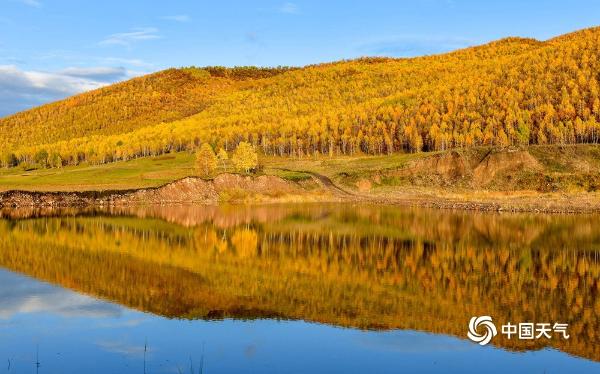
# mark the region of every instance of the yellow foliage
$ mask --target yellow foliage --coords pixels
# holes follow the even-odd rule
[[[304,157],[319,154],[381,154],[441,150],[458,147],[492,145],[599,143],[600,137],[600,28],[592,28],[542,42],[529,39],[511,38],[442,55],[405,59],[372,58],[309,66],[298,69],[206,68],[172,69],[88,93],[0,120],[0,150],[4,165],[14,165],[14,160],[30,164],[41,149],[60,155],[63,164],[100,163],[183,150],[190,150],[205,142],[226,150],[234,149],[240,142],[246,142],[267,155]]]
[[[247,228],[243,228],[235,231],[231,239],[231,242],[237,253],[241,257],[252,257],[256,255],[256,252],[258,239],[257,235],[255,231]]]
[[[258,164],[258,156],[256,152],[249,143],[241,142],[236,149],[234,153],[232,158],[232,162],[235,168],[239,171],[243,171],[247,173],[251,170],[257,168]]]
[[[217,166],[217,158],[211,146],[207,143],[203,143],[196,155],[196,166],[201,175],[208,176],[212,174],[215,170]]]

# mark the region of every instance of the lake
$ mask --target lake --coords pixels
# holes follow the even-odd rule
[[[94,210],[2,211],[0,222],[0,372],[15,373],[282,373],[521,372],[600,372],[600,216],[588,215],[495,214],[347,204],[302,204],[258,206],[184,206]],[[467,338],[471,317],[491,316],[496,336],[484,322],[474,333],[492,338],[484,347]],[[529,340],[508,333],[520,323],[533,323],[535,336]],[[538,333],[549,325],[548,337]]]

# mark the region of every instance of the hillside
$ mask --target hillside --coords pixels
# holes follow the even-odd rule
[[[4,166],[63,166],[83,163],[98,164],[195,148],[204,141],[216,148],[233,149],[241,141],[250,141],[266,155],[305,157],[309,155],[378,155],[482,146],[516,146],[532,144],[555,144],[596,143],[600,141],[600,27],[573,33],[543,42],[529,39],[511,38],[442,55],[405,59],[372,58],[310,66],[298,69],[249,69],[199,68],[173,69],[129,81],[11,116],[0,120],[0,152]]]
[[[0,130],[1,146],[10,149],[24,144],[33,145],[95,135],[109,135],[129,132],[145,126],[178,120],[200,112],[208,107],[218,94],[227,92],[235,88],[236,83],[249,79],[266,77],[279,73],[287,69],[270,69],[248,68],[226,69],[216,67],[200,68],[170,69],[78,95],[64,100],[10,116],[0,120]]]

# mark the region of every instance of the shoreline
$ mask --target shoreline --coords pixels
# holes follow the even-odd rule
[[[600,193],[538,193],[531,191],[497,192],[483,191],[457,191],[437,189],[389,188],[385,191],[349,192],[320,176],[313,175],[310,181],[294,182],[273,176],[245,176],[234,174],[221,174],[213,179],[209,180],[193,177],[188,177],[157,187],[122,190],[82,191],[28,191],[16,190],[0,192],[0,210],[36,209],[99,208],[148,206],[191,205],[251,204],[308,203],[362,203],[468,211],[558,214],[587,214],[600,213]]]

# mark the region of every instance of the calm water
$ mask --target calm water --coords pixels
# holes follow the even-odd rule
[[[156,207],[132,211],[90,212],[4,212],[0,224],[0,373],[191,373],[241,373],[313,373],[486,372],[600,372],[600,216],[499,215],[354,205],[294,205],[241,207]],[[568,323],[569,340],[553,334],[551,339],[520,340],[501,333],[501,325],[509,322]],[[484,348],[466,338],[471,316],[491,315],[499,333]]]

